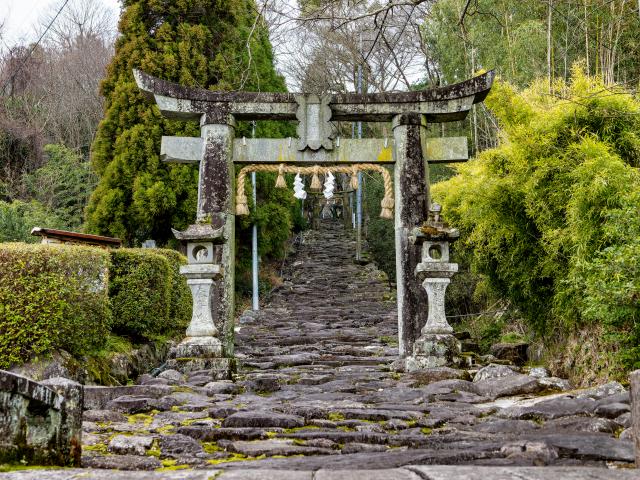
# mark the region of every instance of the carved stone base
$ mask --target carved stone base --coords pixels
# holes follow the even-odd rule
[[[413,355],[405,359],[405,371],[409,372],[444,366],[456,366],[461,362],[460,353],[460,345],[457,339],[451,334],[424,334],[414,343]]]
[[[197,372],[206,374],[211,376],[211,381],[231,379],[236,367],[235,359],[225,358],[207,358],[185,357],[180,357],[167,360],[166,365],[168,369],[173,369],[185,374]]]
[[[169,358],[199,357],[200,358],[217,358],[223,356],[221,341],[217,338],[208,336],[206,337],[187,337],[179,344],[170,350],[169,354]]]
[[[219,339],[215,337],[187,337],[179,344],[170,350],[169,354],[169,358],[166,363],[167,368],[174,369],[186,374],[205,371],[210,374],[212,380],[230,379],[235,369],[235,360],[223,357],[223,351],[221,343]]]

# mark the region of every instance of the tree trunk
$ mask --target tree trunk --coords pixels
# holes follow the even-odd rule
[[[585,43],[585,49],[586,69],[586,73],[590,75],[589,53],[589,49],[588,28],[587,5],[587,0],[584,0],[584,21]]]
[[[548,79],[548,83],[549,93],[553,92],[552,91],[552,84],[553,80],[552,69],[552,0],[548,0],[548,7],[547,30],[547,59]]]

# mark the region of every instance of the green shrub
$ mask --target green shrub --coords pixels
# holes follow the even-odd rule
[[[0,242],[15,242],[36,243],[42,240],[38,237],[34,236],[30,233],[33,227],[38,226],[46,228],[65,228],[65,224],[55,213],[46,208],[43,204],[34,200],[27,202],[16,200],[11,203],[0,201]]]
[[[638,205],[640,198],[640,101],[620,87],[605,87],[599,79],[587,77],[576,67],[571,84],[559,83],[553,87],[565,98],[549,97],[547,85],[538,83],[522,93],[505,83],[497,82],[486,102],[500,120],[504,140],[499,147],[481,153],[476,159],[458,167],[459,175],[434,186],[434,196],[444,204],[444,213],[455,226],[461,228],[461,239],[456,245],[470,259],[473,271],[481,273],[493,293],[510,301],[542,343],[554,340],[560,343],[587,328],[601,327],[603,351],[593,351],[590,359],[583,355],[580,361],[595,362],[597,356],[612,352],[616,355],[614,376],[624,378],[627,370],[640,367],[640,271],[638,267],[640,224]]]
[[[256,176],[257,201],[254,209],[251,199],[253,194],[249,177],[245,185],[245,189],[251,211],[250,215],[237,217],[236,228],[236,257],[235,286],[238,296],[250,295],[252,290],[251,264],[252,226],[255,222],[258,227],[258,244],[260,259],[266,262],[282,259],[285,255],[287,240],[293,232],[304,227],[305,223],[301,216],[299,201],[294,198],[291,188],[293,175],[286,176],[288,188],[275,188],[277,175],[273,173],[260,172]],[[263,282],[260,287],[270,291],[272,285],[267,285]]]
[[[153,251],[165,257],[168,261],[170,265],[171,281],[171,294],[169,312],[169,330],[183,335],[190,321],[192,310],[192,298],[190,290],[187,285],[185,277],[180,274],[179,270],[181,265],[187,264],[187,258],[175,250],[165,249],[158,249]]]
[[[191,295],[184,278],[179,273],[179,265],[186,263],[186,258],[174,251],[159,249],[119,249],[111,251],[111,272],[109,286],[109,295],[111,302],[113,317],[113,331],[118,334],[130,336],[134,339],[151,339],[184,331],[191,315]]]
[[[109,296],[111,301],[113,318],[113,331],[118,334],[128,335],[134,338],[149,338],[164,332],[170,324],[171,268],[166,258],[149,249],[120,249],[111,251],[111,276],[109,284]]]
[[[384,189],[382,179],[378,174],[373,175],[367,175],[363,187],[363,217],[368,219],[367,242],[373,259],[381,270],[385,272],[391,282],[396,282],[395,240],[394,225],[393,220],[384,219],[380,217],[381,208],[380,203],[384,195]]]
[[[109,331],[110,317],[107,289],[109,255],[107,251],[95,247],[32,245],[14,243],[0,244],[0,342],[0,368],[7,368],[13,364],[23,363],[35,356],[46,354],[56,349],[64,349],[77,356],[100,346]]]

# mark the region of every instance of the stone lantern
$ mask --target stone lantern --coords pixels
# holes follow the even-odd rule
[[[449,228],[440,218],[441,208],[439,204],[433,204],[430,210],[428,220],[420,227],[413,230],[410,239],[412,243],[422,246],[422,261],[416,266],[415,275],[421,282],[428,296],[428,314],[427,321],[421,330],[421,335],[414,344],[412,355],[406,358],[406,370],[411,371],[459,363],[460,346],[457,340],[453,335],[453,329],[446,320],[445,307],[445,291],[453,276],[458,270],[458,264],[449,262],[449,245],[459,237],[458,230]]]
[[[186,332],[186,338],[170,351],[167,366],[185,373],[196,371],[208,370],[213,379],[223,379],[231,377],[232,359],[225,358],[219,330],[216,320],[218,316],[214,294],[214,283],[222,280],[224,274],[220,264],[219,246],[223,237],[223,228],[216,229],[209,223],[190,225],[184,232],[173,230],[174,235],[185,247],[189,264],[180,267],[180,273],[185,276],[193,298],[192,318]]]

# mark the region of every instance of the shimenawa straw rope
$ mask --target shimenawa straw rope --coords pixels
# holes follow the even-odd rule
[[[384,196],[381,202],[381,218],[389,219],[393,218],[394,199],[393,194],[393,182],[388,170],[381,165],[371,164],[355,164],[351,166],[332,166],[324,167],[317,165],[306,167],[291,165],[252,164],[244,167],[239,172],[237,180],[236,209],[236,215],[249,215],[249,210],[245,190],[246,174],[252,172],[278,172],[276,183],[276,188],[287,188],[283,173],[313,174],[310,189],[318,190],[322,187],[318,175],[330,172],[334,173],[344,173],[351,174],[351,187],[355,189],[358,185],[357,176],[357,171],[376,171],[382,175],[384,186]]]

